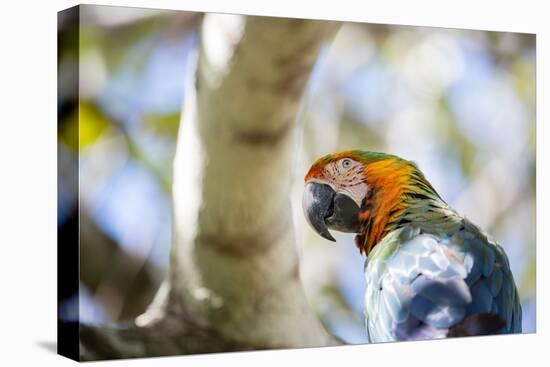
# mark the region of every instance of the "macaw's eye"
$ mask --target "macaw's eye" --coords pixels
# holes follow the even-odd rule
[[[347,169],[348,168],[351,166],[351,160],[347,159],[344,159],[342,162],[342,167]]]

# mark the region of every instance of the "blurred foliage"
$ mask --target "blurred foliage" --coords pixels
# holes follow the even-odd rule
[[[352,343],[365,342],[362,310],[364,289],[363,260],[356,251],[351,235],[337,234],[338,246],[330,245],[310,232],[301,213],[302,176],[314,159],[326,153],[353,148],[387,151],[416,161],[443,197],[460,212],[490,232],[506,248],[520,292],[524,311],[524,331],[535,331],[535,35],[448,29],[345,23],[333,43],[322,51],[308,87],[298,124],[303,133],[293,173],[295,177],[292,196],[298,242],[301,251],[302,277],[310,302],[333,333]],[[168,264],[171,229],[170,199],[172,163],[182,105],[188,53],[196,48],[195,34],[202,15],[195,13],[87,6],[80,34],[80,109],[62,115],[59,139],[62,153],[80,162],[80,202],[93,230],[86,233],[86,243],[96,246],[95,272],[104,272],[109,267],[109,276],[98,277],[89,266],[82,279],[85,291],[81,296],[81,317],[88,322],[114,321],[139,315],[140,309],[129,305],[146,305]],[[64,43],[59,45],[59,72],[62,79],[74,58]],[[62,90],[58,102],[62,106],[78,92]],[[69,143],[78,134],[81,150]]]
[[[173,113],[175,114],[163,115],[154,115],[146,116],[144,121],[146,125],[153,133],[165,136],[168,138],[172,138],[177,135],[180,119],[180,113]]]
[[[105,117],[99,108],[95,105],[88,102],[80,103],[78,110],[74,110],[67,123],[64,124],[60,130],[59,137],[63,143],[74,152],[76,153],[80,150],[84,150],[95,142],[109,125],[110,123]]]

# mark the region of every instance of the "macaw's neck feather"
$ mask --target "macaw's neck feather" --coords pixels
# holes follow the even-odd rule
[[[362,254],[368,255],[375,245],[381,241],[388,233],[410,223],[422,225],[422,221],[429,217],[432,223],[439,222],[449,215],[454,213],[441,198],[414,163],[392,156],[383,156],[378,159],[365,164],[365,177],[369,190],[362,204],[362,209],[359,216],[362,232],[356,236],[356,244]]]

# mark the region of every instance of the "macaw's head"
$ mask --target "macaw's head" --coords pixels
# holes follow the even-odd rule
[[[422,200],[441,200],[438,195],[414,163],[389,154],[354,150],[350,150],[328,155],[315,161],[305,177],[305,190],[303,196],[303,206],[304,214],[308,222],[317,233],[328,240],[335,241],[328,229],[357,234],[356,243],[362,253],[367,254],[388,232],[407,221],[405,217],[408,208]]]

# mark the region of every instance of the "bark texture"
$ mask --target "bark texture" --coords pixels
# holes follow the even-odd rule
[[[173,198],[174,229],[169,276],[146,313],[136,320],[136,324],[124,329],[81,327],[82,353],[84,358],[108,358],[179,354],[252,349],[322,346],[338,343],[327,332],[308,306],[300,279],[290,202],[291,168],[296,139],[294,128],[301,98],[322,44],[337,31],[337,24],[321,21],[209,14],[204,19],[201,27],[195,77],[186,86],[186,94],[174,167]]]

